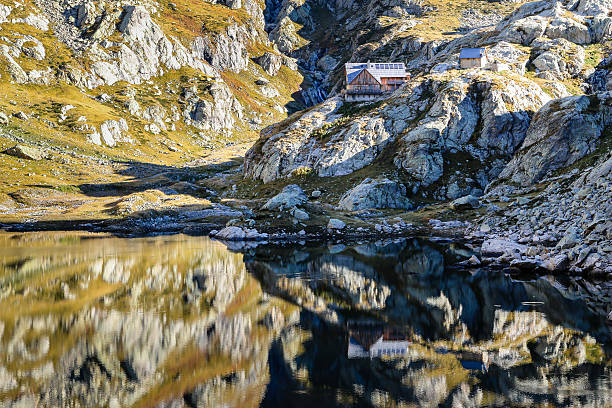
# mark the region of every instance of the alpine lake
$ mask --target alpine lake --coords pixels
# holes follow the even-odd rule
[[[306,242],[239,245],[182,235],[130,238],[71,232],[44,232],[36,233],[0,233],[0,406],[5,407],[353,407],[492,407],[612,407],[612,328],[579,288],[590,283],[582,278],[515,274],[465,264],[474,252],[461,244],[443,240],[405,239],[353,242]]]

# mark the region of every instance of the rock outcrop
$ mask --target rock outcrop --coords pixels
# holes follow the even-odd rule
[[[525,137],[532,115],[551,98],[536,84],[525,79],[486,72],[460,74],[456,76],[432,75],[412,84],[383,103],[363,107],[358,115],[352,115],[339,98],[333,98],[313,109],[263,131],[260,140],[246,155],[244,176],[266,182],[290,175],[299,168],[309,169],[320,177],[336,177],[350,174],[375,162],[387,148],[396,168],[402,170],[411,181],[407,189],[413,194],[429,195],[438,199],[455,198],[472,193],[476,194],[498,175]]]
[[[608,93],[586,96],[573,96],[551,101],[536,114],[522,145],[513,158],[504,169],[500,175],[500,180],[507,180],[525,186],[539,181],[552,172],[571,165],[577,161],[595,150],[603,137],[607,137],[608,128],[612,121],[612,99]]]
[[[348,211],[353,211],[367,209],[410,209],[414,206],[406,197],[407,192],[405,187],[399,183],[386,179],[379,179],[373,180],[368,178],[347,192],[339,201],[338,208]]]

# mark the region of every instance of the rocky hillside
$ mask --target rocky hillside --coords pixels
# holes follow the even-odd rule
[[[474,28],[465,34],[445,41],[432,40],[411,55],[403,54],[414,73],[413,80],[392,95],[370,104],[344,103],[341,97],[331,98],[321,104],[265,129],[255,146],[247,153],[244,170],[245,177],[267,183],[301,174],[310,174],[331,189],[339,187],[333,179],[342,178],[345,191],[367,177],[388,177],[404,184],[410,198],[418,202],[453,200],[466,195],[480,196],[491,183],[510,178],[515,183],[532,184],[596,151],[609,124],[607,94],[607,60],[602,59],[610,41],[608,6],[602,2],[567,3],[539,1],[524,4],[494,25]],[[458,70],[458,53],[462,47],[487,47],[490,63],[485,69]]]
[[[0,207],[9,217],[23,210],[31,215],[40,204],[43,213],[71,211],[85,203],[89,203],[80,215],[72,213],[71,218],[108,213],[107,209],[94,208],[92,197],[113,196],[115,202],[136,197],[125,197],[142,189],[120,184],[114,193],[100,193],[108,183],[121,183],[174,172],[215,151],[250,141],[262,127],[286,117],[288,107],[304,105],[299,93],[303,79],[294,60],[279,52],[265,30],[264,3],[256,1],[220,2],[182,1],[175,2],[73,1],[44,0],[20,2],[0,1],[0,80],[3,91],[0,100],[0,149],[3,153],[0,168],[4,175],[0,193]],[[165,180],[194,179],[185,173],[181,176],[172,175]],[[140,202],[159,201],[159,192],[156,197],[137,197]],[[146,186],[160,188],[165,184],[148,180]],[[198,198],[208,195],[204,188],[196,187]],[[228,161],[236,149],[217,161]],[[51,197],[53,202],[42,204],[38,199]],[[182,204],[195,203],[187,198]]]

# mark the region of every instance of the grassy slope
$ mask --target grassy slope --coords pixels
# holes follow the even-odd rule
[[[31,119],[26,121],[11,117],[9,126],[0,126],[0,152],[18,142],[39,147],[51,155],[49,159],[36,162],[0,154],[0,172],[4,173],[0,187],[0,209],[17,207],[19,211],[1,212],[0,221],[22,221],[37,209],[41,219],[105,218],[108,205],[127,195],[120,190],[113,196],[100,199],[81,194],[78,185],[133,181],[138,178],[124,169],[153,164],[162,172],[174,172],[193,160],[214,156],[210,162],[224,162],[244,152],[249,143],[258,137],[258,132],[239,122],[231,134],[223,136],[205,132],[212,141],[203,141],[198,130],[178,121],[175,131],[164,131],[158,136],[144,131],[147,122],[129,114],[124,105],[127,90],[131,88],[142,108],[161,104],[169,113],[172,106],[177,106],[181,88],[194,85],[205,89],[210,80],[201,73],[189,68],[168,72],[141,85],[121,83],[92,90],[82,90],[62,82],[45,85],[20,85],[12,83],[5,64],[0,64],[0,110],[10,116],[23,110]],[[284,66],[276,77],[270,77],[255,63],[239,74],[223,74],[226,82],[244,108],[247,119],[254,113],[268,113],[262,117],[269,124],[285,117],[272,107],[294,101],[292,96],[299,88],[302,77]],[[171,9],[168,2],[162,1],[159,13],[155,18],[167,34],[188,45],[195,36],[204,34],[202,29],[213,34],[234,23],[243,24],[249,17],[244,10],[231,10],[226,7],[193,0],[175,1],[176,9]],[[8,24],[0,25],[0,35],[12,39],[28,33],[41,40],[47,52],[46,60],[38,61],[23,56],[16,61],[26,70],[56,68],[63,64],[88,64],[59,41],[49,32],[43,33],[25,24]],[[80,116],[86,116],[88,124],[98,128],[105,120],[126,118],[134,144],[121,143],[115,148],[94,145],[87,141],[87,135],[73,128]],[[8,196],[32,187],[42,188],[39,205],[16,205]],[[282,95],[273,99],[263,97],[254,82],[259,77],[266,77]],[[250,43],[251,56],[255,57],[272,49],[264,43]],[[63,123],[57,125],[61,108],[66,105],[74,106]],[[14,11],[12,17],[28,15],[32,2],[26,2],[26,7]],[[93,98],[103,93],[111,95],[111,102],[103,103]],[[56,209],[50,199],[63,204]]]

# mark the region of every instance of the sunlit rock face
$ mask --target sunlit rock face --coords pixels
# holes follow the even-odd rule
[[[576,294],[576,282],[541,279],[519,281],[495,271],[463,268],[457,263],[473,255],[469,247],[418,240],[273,246],[266,244],[235,253],[206,238],[170,237],[123,239],[93,235],[42,233],[0,236],[0,406],[105,406],[210,407],[274,406],[337,400],[381,406],[405,403],[421,406],[485,406],[490,397],[506,405],[547,403],[553,405],[606,406],[612,404],[609,361],[611,335],[603,317],[595,313]]]

